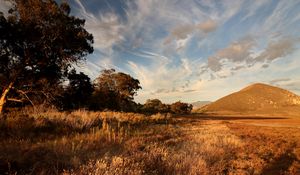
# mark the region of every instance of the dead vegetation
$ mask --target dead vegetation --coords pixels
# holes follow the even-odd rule
[[[99,112],[77,111],[69,113],[63,113],[52,111],[10,116],[1,121],[0,162],[0,174],[104,174],[295,174],[299,174],[300,146],[300,134],[298,128],[277,128],[246,125],[232,120],[216,120],[202,119],[195,116],[188,118],[173,118],[169,115],[160,114],[149,116],[132,113]]]

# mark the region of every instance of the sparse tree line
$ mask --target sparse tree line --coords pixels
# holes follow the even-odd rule
[[[82,108],[93,110],[103,110],[128,111],[150,113],[164,112],[181,113],[190,113],[192,106],[181,102],[177,102],[170,105],[164,104],[159,99],[149,100],[143,105],[136,104],[133,100],[138,90],[141,89],[140,82],[129,75],[121,72],[117,72],[113,69],[103,70],[99,76],[92,83],[88,76],[81,72],[78,74],[72,65],[85,60],[87,55],[93,52],[93,36],[84,29],[85,21],[70,15],[70,8],[68,4],[64,2],[59,4],[54,0],[8,0],[12,3],[12,7],[8,12],[8,16],[1,12],[0,13],[0,114],[5,107],[20,107],[28,105],[35,106],[41,104],[53,105],[61,110],[70,110]]]
[[[135,79],[129,75],[121,72],[117,72],[113,69],[103,70],[99,76],[91,83],[90,79],[88,76],[81,72],[79,74],[73,69],[69,74],[68,78],[69,84],[64,89],[63,94],[61,94],[61,98],[58,105],[62,110],[71,110],[76,109],[83,108],[91,110],[105,110],[116,111],[135,112],[151,114],[156,113],[168,113],[185,114],[190,113],[192,109],[192,105],[185,103],[179,101],[172,104],[166,104],[162,103],[159,99],[148,99],[145,104],[139,104],[133,101],[134,97],[137,93],[137,91],[141,88],[139,80]]]
[[[191,104],[180,102],[182,101],[178,101],[174,103],[170,104],[166,104],[162,103],[159,99],[148,99],[145,104],[140,106],[139,110],[144,113],[151,113],[149,114],[156,113],[167,113],[182,114],[186,114],[190,113],[193,107]]]

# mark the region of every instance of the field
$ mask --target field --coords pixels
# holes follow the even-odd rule
[[[169,114],[159,114],[147,116],[141,114],[127,113],[78,111],[65,112],[49,111],[45,112],[31,113],[27,112],[11,114],[2,118],[0,125],[0,174],[128,174],[250,174],[300,174],[300,119],[294,118],[290,119],[282,117],[276,118],[261,117],[205,116],[196,114],[173,116]]]

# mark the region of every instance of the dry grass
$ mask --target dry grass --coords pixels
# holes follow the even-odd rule
[[[233,165],[242,170],[249,169],[254,174],[300,174],[300,130],[296,128],[287,128],[252,126],[247,126],[239,124],[230,124],[229,127],[238,137],[240,137],[245,144],[242,150],[238,152],[237,159],[235,160]]]
[[[123,147],[124,141],[131,137],[138,134],[144,126],[165,124],[172,121],[169,114],[158,114],[150,116],[146,116],[141,114],[109,112],[99,112],[77,111],[69,113],[63,113],[52,111],[41,113],[23,113],[16,115],[7,116],[7,118],[0,121],[0,174],[4,173],[13,174],[17,172],[20,174],[34,173],[32,174],[59,174],[64,169],[68,169],[75,168],[89,161],[108,154],[117,154]]]
[[[140,174],[295,174],[299,174],[300,146],[300,133],[298,128],[276,128],[246,125],[237,121],[213,120],[190,117],[183,117],[173,118],[169,115],[158,114],[153,116],[145,116],[140,114],[107,112],[99,113],[84,111],[77,111],[70,113],[61,113],[53,111],[50,112],[31,114],[31,118],[11,117],[1,123],[0,160],[0,172],[10,174],[24,174],[28,173],[37,174]]]

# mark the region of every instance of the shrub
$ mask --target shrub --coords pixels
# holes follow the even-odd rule
[[[185,103],[179,101],[177,102],[176,102],[172,104],[171,105],[171,112],[177,114],[189,114],[191,111],[193,107],[191,104]]]

